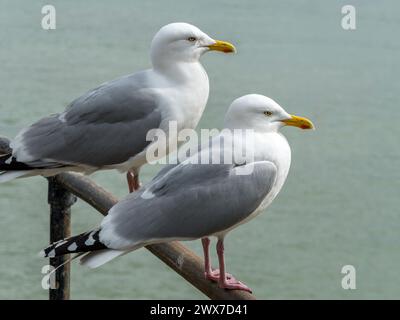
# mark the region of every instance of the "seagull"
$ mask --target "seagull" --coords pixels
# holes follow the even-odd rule
[[[207,74],[199,61],[200,57],[205,53],[212,50],[226,53],[235,52],[235,47],[230,43],[213,39],[195,26],[185,23],[171,23],[161,28],[154,37],[151,44],[150,53],[152,68],[147,70],[127,75],[105,83],[74,100],[63,112],[46,117],[21,130],[10,145],[13,151],[0,157],[0,182],[35,175],[51,176],[64,171],[76,171],[88,174],[98,170],[115,169],[126,172],[130,193],[139,188],[139,170],[142,165],[148,162],[146,158],[146,150],[151,143],[158,143],[146,135],[152,129],[162,129],[171,141],[176,141],[175,133],[169,131],[169,122],[176,121],[177,132],[183,129],[194,129],[197,125],[206,105],[209,94],[209,82]],[[159,149],[161,158],[174,150],[172,143],[172,148]]]
[[[291,149],[286,139],[278,130],[284,126],[293,126],[305,129],[315,128],[310,120],[289,114],[275,101],[263,95],[249,94],[236,99],[231,105],[225,117],[225,129],[229,131],[240,130],[252,130],[253,135],[234,135],[228,144],[212,143],[202,148],[193,155],[176,165],[170,165],[161,170],[149,184],[130,194],[113,206],[98,228],[55,243],[44,249],[40,255],[44,257],[52,257],[72,253],[78,253],[82,255],[80,262],[88,267],[95,268],[123,254],[151,244],[174,241],[202,239],[205,275],[207,279],[217,282],[221,288],[243,290],[251,292],[250,288],[225,271],[224,248],[224,239],[228,232],[253,218],[270,205],[281,189],[287,177],[291,160]],[[254,156],[246,162],[225,161],[221,163],[208,164],[196,163],[193,159],[202,159],[204,155],[224,153],[223,149],[243,145],[246,151]],[[216,250],[218,255],[219,269],[212,270],[209,252],[210,239],[211,235],[217,238]],[[221,133],[211,139],[216,143],[224,139]]]

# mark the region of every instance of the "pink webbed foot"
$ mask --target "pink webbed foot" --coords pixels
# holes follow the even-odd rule
[[[214,282],[218,282],[220,278],[220,273],[219,269],[216,269],[209,272],[205,272],[205,278]],[[229,279],[235,279],[231,274],[227,273],[225,273],[226,278]]]
[[[225,281],[219,281],[218,283],[220,288],[222,288],[230,290],[242,290],[252,293],[252,290],[247,286],[234,278],[225,278]]]

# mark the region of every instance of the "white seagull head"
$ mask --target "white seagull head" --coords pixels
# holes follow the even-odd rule
[[[225,119],[225,127],[232,129],[252,129],[261,132],[277,132],[282,127],[288,125],[298,127],[302,129],[314,129],[314,126],[309,119],[292,115],[286,112],[279,104],[269,97],[257,94],[250,94],[240,97],[233,101],[226,114]]]
[[[151,44],[151,59],[154,65],[152,66],[164,63],[179,62],[197,62],[202,55],[206,52],[212,50],[228,53],[236,51],[235,47],[230,43],[213,39],[196,27],[187,23],[171,23],[161,28],[154,37]]]

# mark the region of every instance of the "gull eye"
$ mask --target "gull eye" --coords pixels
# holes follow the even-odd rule
[[[270,116],[272,116],[272,112],[270,111],[265,111],[264,114],[269,117]]]
[[[190,42],[192,42],[196,41],[196,38],[195,37],[190,37],[186,39]]]

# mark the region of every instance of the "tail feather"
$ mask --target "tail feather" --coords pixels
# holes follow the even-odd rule
[[[10,140],[4,137],[0,137],[0,183],[12,180],[16,178],[27,176],[33,176],[39,174],[47,176],[47,174],[52,175],[59,173],[58,168],[61,172],[69,165],[53,161],[39,159],[32,161],[28,163],[18,161],[12,153],[13,151],[10,146]]]
[[[29,171],[10,171],[8,172],[0,172],[0,183],[11,181],[11,180],[22,177],[29,174],[31,172]]]
[[[16,161],[11,154],[8,154],[4,155],[0,155],[0,183],[5,182],[24,176],[28,174],[28,172],[32,170],[33,168],[23,163]]]
[[[54,257],[67,254],[84,252],[95,251],[99,250],[108,249],[99,239],[100,229],[96,229],[91,231],[74,236],[67,239],[61,240],[51,244],[40,252],[40,256],[45,257]]]
[[[48,274],[48,276],[49,276],[55,273],[58,269],[67,264],[71,262],[81,256],[87,253],[79,253],[75,255],[65,261],[61,264],[59,265]]]
[[[0,156],[0,171],[18,171],[22,170],[25,171],[35,169],[37,168],[28,165],[22,162],[17,161],[12,155],[13,154],[8,154]]]
[[[121,250],[105,249],[106,250],[102,250],[86,253],[80,260],[80,264],[87,267],[92,268],[96,268],[118,257],[127,253],[132,250],[125,251]]]

